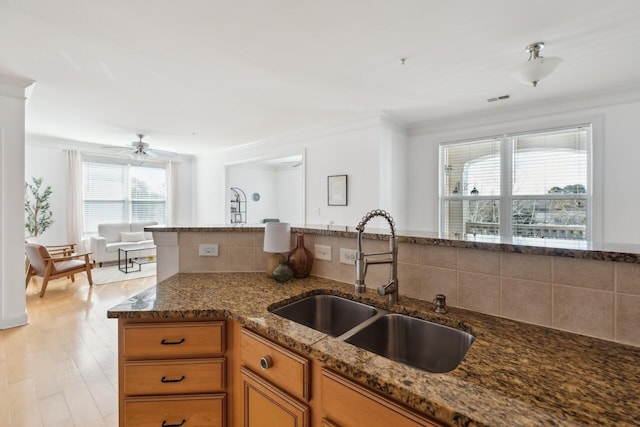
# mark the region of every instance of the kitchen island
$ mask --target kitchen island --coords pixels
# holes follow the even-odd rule
[[[280,284],[259,273],[233,273],[179,273],[109,310],[108,316],[123,321],[145,322],[162,321],[192,321],[212,319],[226,319],[281,345],[418,412],[444,425],[475,425],[498,426],[531,425],[640,425],[640,349],[634,347],[451,307],[447,314],[436,314],[431,303],[403,296],[399,304],[391,305],[373,292],[355,296],[352,286],[329,279],[310,277]],[[371,353],[271,313],[269,309],[318,293],[333,294],[468,331],[477,338],[458,367],[449,373],[435,374],[416,369]],[[231,425],[241,425],[237,419]]]

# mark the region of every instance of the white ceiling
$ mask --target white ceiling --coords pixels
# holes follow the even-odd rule
[[[640,1],[636,0],[281,0],[196,0],[168,1],[146,0],[0,0],[0,72],[34,79],[38,82],[27,104],[27,133],[105,144],[128,145],[139,131],[153,147],[186,153],[226,147],[356,121],[383,112],[409,124],[570,98],[583,94],[640,87]],[[528,59],[523,47],[538,40],[547,43],[542,55],[564,58],[558,70],[535,88],[519,84],[509,75],[513,66]],[[510,101],[488,103],[485,99],[510,93]]]

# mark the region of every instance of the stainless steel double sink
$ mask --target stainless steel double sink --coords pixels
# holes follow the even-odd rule
[[[389,359],[427,371],[437,373],[449,372],[457,367],[475,339],[473,335],[457,329],[405,315],[399,314],[333,295],[313,295],[269,311],[273,313]]]

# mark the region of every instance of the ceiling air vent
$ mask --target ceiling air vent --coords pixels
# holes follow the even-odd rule
[[[487,101],[488,102],[492,102],[505,100],[510,99],[510,95],[506,94],[508,95],[504,95],[492,98],[488,98]]]

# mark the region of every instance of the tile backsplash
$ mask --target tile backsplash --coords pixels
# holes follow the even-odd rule
[[[580,259],[406,243],[400,243],[398,250],[398,272],[401,295],[432,301],[436,293],[445,293],[449,305],[498,316],[582,334],[640,347],[640,264]],[[263,232],[181,232],[179,236],[179,270],[183,272],[227,271],[263,271],[268,255],[262,251]],[[347,283],[355,283],[355,266],[339,263],[340,248],[355,249],[355,238],[305,234],[305,246],[313,252],[315,244],[331,246],[332,261],[315,260],[311,274]],[[368,285],[375,288],[388,280],[388,265],[374,265],[369,267],[366,279]],[[219,257],[198,257],[198,243],[219,243]],[[364,239],[363,245],[366,252],[388,251],[388,242]],[[295,244],[295,233],[292,233],[292,248]]]
[[[627,263],[558,257],[440,246],[400,243],[398,249],[400,294],[432,302],[436,293],[445,293],[449,305],[535,324],[582,334],[640,347],[640,265]],[[343,267],[334,254],[332,262],[315,260],[311,274],[350,283],[355,276],[355,267],[350,267],[351,275],[342,273]],[[313,244],[331,245],[333,254],[339,253],[339,247],[353,247],[354,239],[314,235],[306,237],[306,246],[313,251]],[[388,279],[388,266],[372,266],[367,276],[367,284],[377,286]],[[387,250],[388,242],[364,240],[365,251]]]

